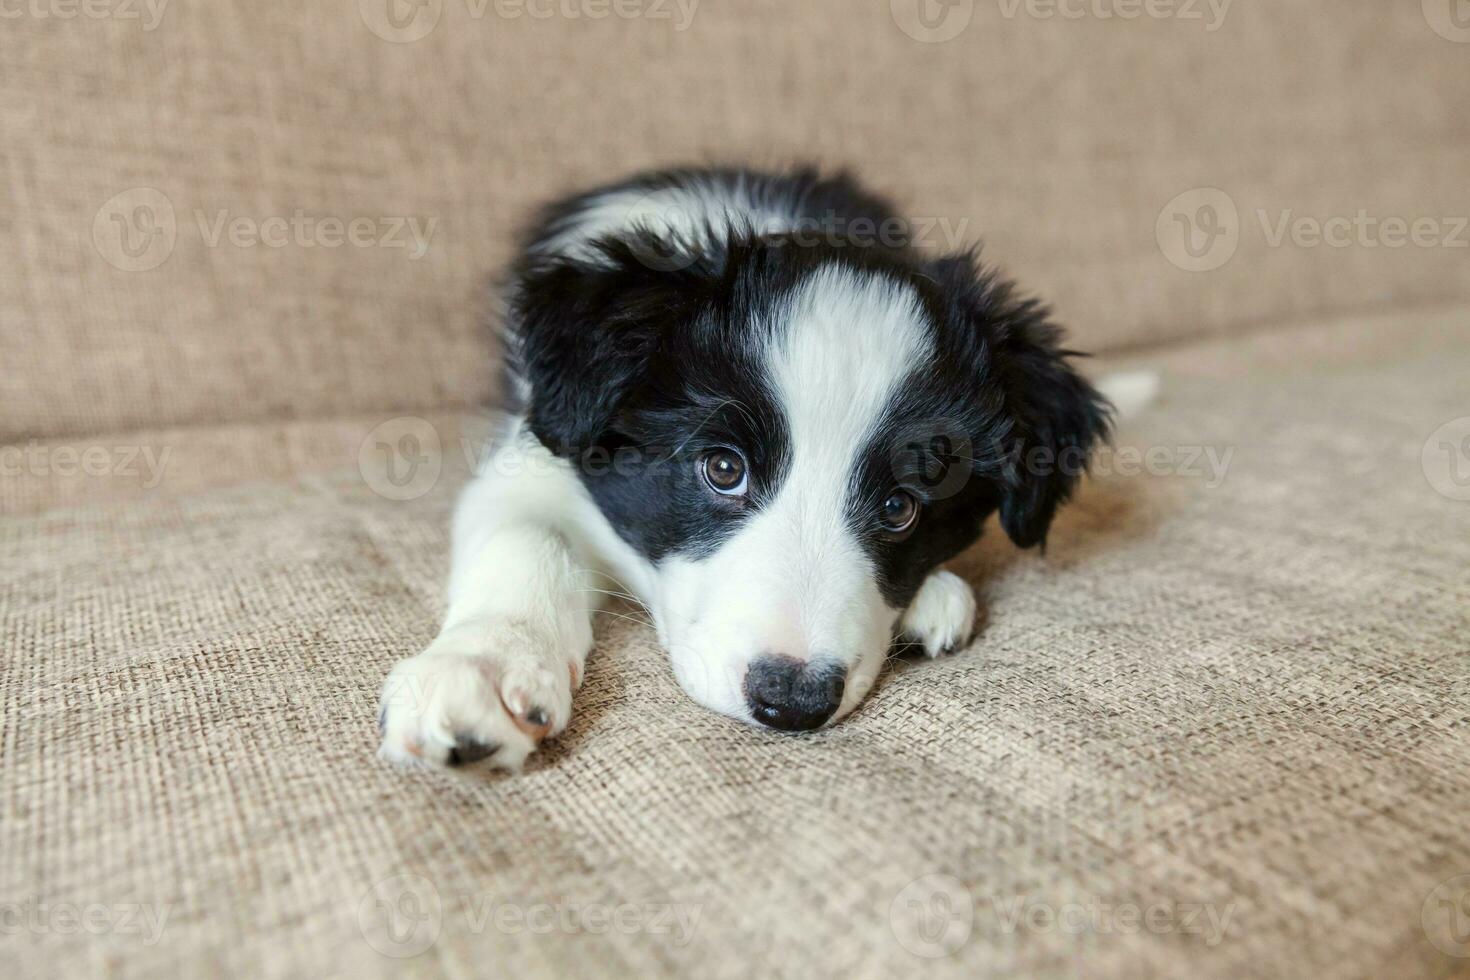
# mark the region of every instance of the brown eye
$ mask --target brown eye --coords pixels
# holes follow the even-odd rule
[[[903,491],[896,491],[885,500],[881,509],[881,522],[885,530],[891,533],[900,533],[909,529],[915,524],[919,513],[919,504],[912,495]]]
[[[745,493],[747,486],[747,474],[744,460],[736,451],[728,449],[717,449],[705,455],[702,464],[702,471],[707,482],[717,493],[729,496],[738,496]]]

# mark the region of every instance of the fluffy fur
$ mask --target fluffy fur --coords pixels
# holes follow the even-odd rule
[[[391,759],[443,764],[485,758],[516,768],[542,737],[564,728],[592,641],[591,616],[607,593],[622,595],[646,607],[682,687],[700,704],[738,719],[791,731],[831,724],[853,710],[867,693],[896,635],[939,655],[968,641],[976,608],[969,586],[939,566],[974,542],[991,513],[1021,548],[1043,544],[1056,509],[1069,497],[1108,421],[1107,403],[1073,368],[1045,309],[979,264],[974,253],[935,258],[914,247],[893,209],[846,177],[704,169],[645,175],[556,203],[539,218],[504,289],[504,333],[514,404],[507,434],[459,501],[446,626],[427,651],[396,666],[383,695],[383,753]]]

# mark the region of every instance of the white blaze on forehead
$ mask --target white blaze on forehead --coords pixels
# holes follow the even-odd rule
[[[542,251],[562,254],[584,261],[598,262],[602,255],[590,247],[592,240],[638,229],[660,236],[672,236],[693,246],[718,245],[730,231],[749,231],[758,234],[776,234],[797,228],[797,203],[778,194],[779,189],[763,184],[754,184],[738,176],[728,180],[697,179],[652,190],[612,190],[593,199],[562,229],[539,246]]]
[[[698,559],[673,558],[662,564],[657,618],[668,625],[666,638],[681,684],[702,703],[724,713],[749,718],[742,685],[750,660],[768,654],[832,662],[849,671],[839,718],[859,702],[881,667],[898,613],[883,599],[872,562],[850,525],[848,513],[858,462],[904,380],[934,355],[920,301],[913,288],[835,266],[813,275],[775,309],[763,365],[789,433],[789,463],[774,493],[713,555]]]
[[[792,465],[785,484],[800,494],[822,493],[831,496],[830,506],[843,507],[859,459],[902,380],[934,354],[918,297],[911,287],[847,269],[831,267],[822,270],[796,291],[776,328],[776,338],[768,354],[768,366],[790,430]]]

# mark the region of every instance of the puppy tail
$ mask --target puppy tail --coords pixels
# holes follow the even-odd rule
[[[1139,414],[1155,401],[1161,388],[1161,377],[1158,371],[1139,370],[1126,372],[1118,372],[1106,375],[1094,382],[1096,388],[1115,408],[1115,419],[1122,422]]]

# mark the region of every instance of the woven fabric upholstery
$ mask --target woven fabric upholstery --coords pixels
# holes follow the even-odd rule
[[[897,661],[862,710],[832,730],[795,738],[757,731],[703,711],[683,696],[649,630],[623,608],[603,617],[572,727],[516,777],[398,772],[375,761],[374,699],[388,665],[432,638],[440,611],[450,505],[464,474],[461,432],[439,419],[444,471],[431,490],[410,502],[384,499],[355,461],[368,430],[280,438],[319,449],[264,471],[252,450],[230,480],[217,460],[176,486],[126,487],[0,521],[0,971],[9,976],[489,974],[520,977],[636,975],[1045,976],[1406,976],[1464,968],[1445,951],[1441,899],[1470,868],[1464,801],[1470,797],[1470,504],[1439,493],[1447,474],[1422,465],[1428,434],[1465,411],[1470,321],[1464,309],[1268,332],[1146,357],[1167,379],[1161,402],[1121,431],[1119,447],[1164,451],[1147,472],[1132,476],[1126,453],[1106,456],[1040,559],[991,534],[956,566],[984,595],[985,625],[971,649],[935,662]],[[108,929],[92,935],[57,910],[95,908]],[[1229,463],[1212,474],[1195,448]],[[384,899],[400,930],[383,930]],[[912,924],[927,913],[932,944]]]
[[[0,10],[0,976],[732,976],[1451,976],[1470,963],[1456,909],[1470,908],[1470,511],[1456,420],[1470,415],[1470,288],[1460,219],[1470,214],[1470,50],[1437,0],[1189,3],[1194,15],[1064,16],[1030,0],[922,1],[966,22],[939,44],[917,38],[914,0],[423,0],[394,28],[384,0],[23,1]],[[693,162],[781,163],[848,165],[918,220],[936,250],[985,238],[987,254],[1056,307],[1077,345],[1162,370],[1163,398],[1125,428],[1039,558],[992,534],[954,565],[983,595],[984,626],[970,649],[936,662],[897,659],[862,709],[829,732],[782,738],[715,716],[688,701],[635,609],[606,613],[570,729],[516,777],[396,772],[374,759],[376,694],[390,664],[429,642],[441,616],[450,507],[483,438],[497,360],[483,325],[488,277],[509,257],[516,228],[542,199],[638,168]],[[388,478],[381,451],[406,430],[422,437],[426,480]],[[1339,247],[1302,238],[1292,222],[1358,216],[1377,223]],[[1221,235],[1227,252],[1191,257],[1168,237],[1180,217]],[[1431,221],[1439,241],[1384,247],[1386,221]]]

